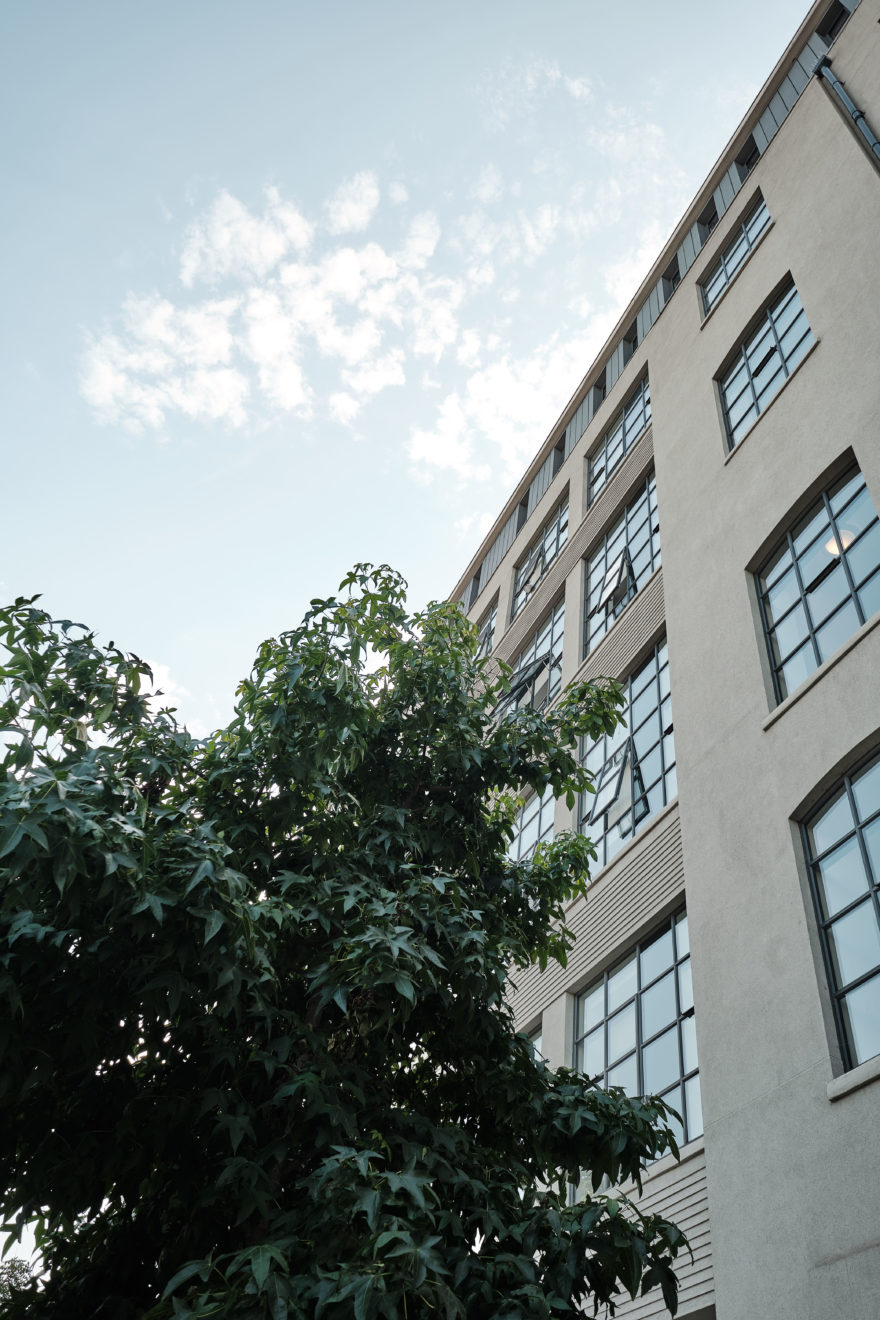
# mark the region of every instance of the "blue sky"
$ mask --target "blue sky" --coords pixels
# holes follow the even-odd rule
[[[54,614],[79,619],[149,661],[197,734],[229,719],[235,687],[263,638],[297,622],[311,596],[329,594],[355,560],[389,561],[409,578],[413,605],[447,594],[803,16],[803,0],[742,0],[735,10],[687,1],[607,6],[591,0],[438,5],[191,0],[187,4],[13,3],[4,6],[1,93],[5,100],[3,381],[6,493],[0,587],[5,597],[40,592]]]

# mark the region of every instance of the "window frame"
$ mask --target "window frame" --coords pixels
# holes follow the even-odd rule
[[[532,792],[523,800],[516,814],[514,822],[515,833],[508,846],[508,857],[511,862],[520,863],[531,861],[537,846],[544,842],[551,842],[555,836],[555,813],[556,797],[553,791],[552,785],[548,785],[543,794]],[[536,819],[538,832],[534,843],[523,853],[519,847],[526,824],[532,824],[532,819]],[[545,822],[542,829],[542,821],[549,810],[549,825]],[[513,844],[517,844],[517,856],[512,855]],[[534,811],[534,816],[530,815],[527,823],[526,815]]]
[[[677,765],[675,754],[671,695],[668,684],[669,666],[666,636],[659,638],[651,650],[623,681],[626,693],[625,726],[618,726],[614,734],[601,734],[603,761],[592,769],[596,786],[595,794],[584,792],[578,797],[577,830],[590,838],[596,848],[599,868],[610,864],[622,848],[634,838],[645,823],[667,806],[677,793]],[[657,699],[636,727],[632,728],[632,710],[653,683]],[[649,726],[649,720],[657,720],[657,736],[639,753],[635,742]],[[601,833],[595,832],[599,821],[593,805],[605,792],[608,782],[615,786],[602,811]],[[580,761],[584,766],[601,741],[581,738]],[[657,752],[659,760],[659,771],[646,786],[642,768]],[[628,812],[633,813],[629,831],[613,840],[613,830]],[[660,802],[652,806],[649,797],[659,789]],[[643,674],[653,664],[653,671],[644,683],[639,684]],[[622,794],[626,795],[622,810],[615,811]],[[609,856],[609,838],[618,844]],[[664,723],[663,710],[667,702],[668,724]],[[628,773],[628,786],[623,785]],[[672,756],[667,758],[667,746]]]
[[[516,567],[514,573],[511,609],[511,622],[517,618],[550,568],[567,544],[570,518],[569,495],[567,490],[539,534],[531,544],[528,551]],[[528,581],[540,565],[540,572],[533,582]]]
[[[562,688],[562,676],[565,618],[565,596],[563,592],[530,635],[517,656],[510,690],[499,704],[498,713],[503,714],[510,708],[517,710],[525,706],[538,711],[545,709],[558,695]],[[540,705],[535,705],[536,685],[546,670],[548,674],[546,695]],[[541,650],[539,645],[544,629],[548,629],[547,650]],[[559,671],[554,678],[553,670]],[[528,700],[520,700],[527,695]]]
[[[858,620],[856,627],[838,645],[842,644],[877,613],[868,614],[859,593],[875,580],[880,564],[880,559],[856,582],[850,552],[864,545],[880,519],[865,478],[857,462],[852,462],[826,479],[810,500],[796,506],[797,511],[759,563],[753,574],[775,705],[785,700],[827,660],[837,647],[823,658],[818,637],[824,628],[852,602]],[[817,624],[812,620],[811,597],[834,572],[838,565],[842,567],[848,591]],[[800,610],[806,625],[806,632],[787,653],[777,660],[774,655],[778,629]],[[772,621],[768,610],[768,596],[783,583],[789,573],[793,574],[796,594],[786,610]],[[845,525],[846,514],[861,497],[865,492],[875,515],[854,537]],[[783,672],[785,668],[809,643],[814,666],[790,688]],[[806,583],[801,563],[815,550],[830,530],[831,536],[824,543],[830,561]],[[799,553],[796,549],[797,528],[809,528],[821,509],[825,511],[827,525],[815,534]],[[837,512],[833,506],[833,501],[857,475],[862,483]],[[765,583],[768,569],[787,554],[789,566]],[[836,555],[828,547],[832,540],[841,548]]]
[[[652,469],[584,560],[584,604],[583,657],[587,656],[597,648],[633,599],[662,563],[656,484],[656,474]],[[608,589],[608,577],[621,555],[625,556],[627,571],[624,591],[618,600],[614,599],[623,583]],[[594,583],[591,579],[591,568],[601,556],[606,566],[598,601],[590,606]],[[609,567],[608,562],[608,544],[623,530],[622,549]],[[647,563],[639,573],[634,566],[633,557],[638,558],[647,552]],[[647,527],[643,544],[635,544]],[[603,609],[598,625],[593,622]]]
[[[816,341],[797,287],[789,273],[765,302],[717,373],[715,378],[728,452],[733,452],[763,415],[810,350]],[[806,331],[784,356],[781,351],[782,341],[802,315]],[[799,308],[780,336],[777,322],[794,299]],[[778,364],[770,378],[758,391],[754,383],[773,361]],[[731,422],[731,411],[745,396],[750,399],[748,407],[735,422]],[[732,398],[728,398],[728,391],[745,368],[745,383]],[[767,334],[773,345],[768,353],[760,343]],[[764,354],[756,363],[751,359],[760,345]]]
[[[880,764],[880,749],[875,745],[870,752],[836,780],[798,825],[806,866],[827,986],[844,1072],[849,1072],[872,1059],[880,1058],[880,1051],[863,1059],[856,1058],[844,1011],[844,1002],[850,994],[874,980],[878,981],[877,1006],[880,1012],[880,960],[870,969],[839,986],[829,934],[833,925],[870,901],[880,931],[880,874],[874,875],[869,852],[864,839],[865,830],[880,819],[880,802],[861,820],[854,787],[864,774]],[[856,895],[828,916],[823,916],[824,901],[817,870],[829,856],[849,843],[855,838],[868,890]],[[853,826],[823,850],[814,854],[810,841],[810,831],[842,792],[847,798]]]
[[[628,454],[652,424],[652,414],[649,373],[645,372],[632,392],[618,411],[598,442],[586,456],[586,501],[588,509],[594,504]],[[596,488],[594,471],[595,461],[601,451],[603,459],[601,484]],[[609,465],[609,453],[614,453],[620,431],[620,452]],[[635,418],[630,427],[630,418]]]
[[[580,1070],[582,1048],[590,1036],[602,1030],[604,1063],[601,1072],[587,1074],[596,1085],[608,1087],[610,1073],[635,1056],[638,1095],[644,1095],[644,1051],[674,1028],[678,1060],[678,1079],[656,1094],[667,1095],[677,1087],[684,1101],[681,1107],[673,1105],[682,1117],[682,1146],[703,1136],[702,1105],[699,1058],[690,1069],[685,1067],[682,1023],[695,1018],[691,979],[690,1006],[682,1008],[682,979],[678,970],[691,960],[691,955],[686,907],[678,907],[671,915],[652,927],[646,935],[629,947],[597,977],[592,978],[575,997],[572,1062],[575,1069]],[[658,986],[671,972],[674,986],[675,1016],[649,1033],[644,1030],[643,996]],[[610,1056],[609,1025],[619,1015],[623,1015],[631,1005],[635,1006],[635,1045],[612,1060]],[[642,983],[642,954],[663,938],[667,931],[672,934],[672,960]],[[635,987],[632,993],[609,1007],[608,982],[632,960],[635,964]],[[687,1084],[696,1078],[700,1106],[698,1131],[690,1132]],[[587,1028],[583,1022],[584,1004],[601,987],[603,1012],[599,1019]],[[686,933],[683,949],[680,944],[682,927]]]
[[[497,595],[491,606],[484,614],[481,620],[477,625],[478,634],[477,641],[477,658],[482,659],[491,656],[494,646],[499,601]]]
[[[721,301],[773,224],[773,220],[765,199],[759,191],[752,199],[740,218],[735,228],[732,228],[724,245],[698,281],[703,317],[707,317]],[[707,286],[715,280],[719,272],[724,272],[725,278],[714,297],[710,299]],[[750,228],[763,209],[766,215],[758,230],[754,234],[750,234]],[[729,259],[739,246],[744,239],[745,246],[736,262],[731,265]]]

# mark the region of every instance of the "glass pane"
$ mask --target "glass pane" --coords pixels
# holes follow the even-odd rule
[[[873,876],[874,883],[880,887],[880,816],[863,830],[863,838]]]
[[[679,1115],[683,1117],[681,1090],[679,1085],[663,1094],[662,1098]],[[683,1125],[679,1118],[670,1116],[665,1123],[671,1130],[679,1147],[684,1144],[684,1132]]]
[[[872,618],[880,609],[880,572],[877,572],[859,588],[858,595],[859,600],[865,620]]]
[[[608,1061],[616,1061],[636,1046],[636,1017],[635,1004],[633,1003],[608,1020]]]
[[[877,517],[869,491],[865,488],[837,519],[839,531],[844,545],[851,544],[866,527]]]
[[[637,1059],[635,1054],[608,1071],[608,1086],[622,1086],[628,1095],[634,1096],[639,1093],[637,1074]]]
[[[685,1082],[686,1110],[686,1116],[688,1135],[688,1140],[692,1140],[703,1133],[703,1118],[702,1114],[700,1080],[698,1075]]]
[[[635,954],[611,972],[608,979],[608,1012],[612,1011],[634,995],[636,991],[636,965]]]
[[[604,1028],[600,1027],[585,1038],[582,1044],[582,1052],[580,1068],[588,1077],[594,1077],[600,1074],[604,1074],[605,1065]]]
[[[849,993],[842,1002],[842,1009],[854,1065],[880,1054],[880,977],[876,977]]]
[[[838,563],[826,579],[808,595],[808,605],[813,626],[818,629],[824,622],[851,593],[842,563]]]
[[[693,1007],[693,995],[691,965],[689,959],[678,968],[680,1010],[684,1012]]]
[[[799,603],[777,626],[772,636],[774,642],[775,658],[778,661],[787,657],[799,647],[808,634],[808,626],[803,604]]]
[[[839,562],[839,552],[837,540],[834,535],[829,522],[825,520],[817,538],[799,558],[799,568],[805,590],[834,562]]]
[[[830,929],[830,944],[838,985],[843,986],[876,967],[880,967],[880,931],[873,902],[869,900],[835,922]]]
[[[823,501],[816,506],[813,506],[799,521],[792,530],[792,535],[795,552],[799,557],[808,546],[809,546],[828,525],[828,516]]]
[[[855,603],[850,599],[815,635],[821,659],[826,660],[858,629],[860,623]]]
[[[761,576],[762,588],[766,590],[788,570],[792,561],[791,551],[786,543],[776,554],[767,566]]]
[[[875,523],[847,552],[846,559],[855,584],[859,585],[880,563],[880,523]],[[845,534],[841,532],[841,538],[846,546]]]
[[[683,1070],[685,1074],[697,1068],[697,1048],[695,1026],[695,1018],[691,1016],[682,1021],[680,1026],[682,1046],[682,1058]]]
[[[641,995],[642,1027],[642,1038],[647,1039],[675,1020],[677,1015],[674,973],[670,972]]]
[[[823,913],[827,917],[832,916],[869,890],[857,837],[854,835],[831,853],[816,867],[819,891],[822,898]]]
[[[880,758],[874,764],[863,770],[853,782],[853,792],[860,821],[865,821],[880,809]],[[876,878],[880,884],[880,877]]]
[[[667,929],[656,939],[642,949],[640,955],[641,985],[645,986],[673,963],[673,941],[671,929]]]
[[[853,496],[864,484],[864,480],[860,471],[856,470],[846,475],[833,487],[830,496],[831,507],[835,514],[839,513]]]
[[[679,959],[685,956],[689,951],[689,943],[688,920],[687,915],[683,914],[676,922],[676,943],[677,955]]]
[[[810,843],[813,857],[822,854],[854,829],[854,823],[849,801],[845,790],[841,789],[837,796],[824,808],[821,815],[813,823],[809,831]]]
[[[780,676],[781,694],[783,698],[795,689],[818,667],[818,663],[812,641],[808,640],[797,652],[785,662],[781,669]]]
[[[580,1035],[603,1020],[604,1016],[604,984],[600,984],[592,990],[583,995],[580,1000],[580,1018],[578,1030]]]
[[[800,595],[800,589],[794,569],[790,569],[770,590],[765,597],[765,606],[770,624],[774,623],[793,605]]]
[[[679,1065],[678,1028],[674,1027],[642,1050],[642,1057],[645,1093],[658,1094],[680,1077]]]

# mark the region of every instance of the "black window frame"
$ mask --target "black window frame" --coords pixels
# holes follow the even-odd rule
[[[599,443],[594,446],[587,457],[587,506],[591,506],[608,484],[611,478],[626,456],[645,433],[651,424],[652,418],[649,375],[646,373],[606,429]],[[601,471],[598,461],[601,455]]]
[[[661,564],[660,533],[655,474],[653,469],[599,542],[595,544],[584,565],[584,625],[583,652],[584,658],[600,644],[612,625],[623,612],[642,586]],[[617,582],[608,582],[618,562]],[[645,527],[648,533],[643,543],[640,538]],[[613,551],[614,557],[609,563],[609,550]],[[599,572],[603,580],[598,584]],[[622,527],[624,536],[619,540]]]
[[[876,608],[868,613],[869,588],[876,594],[880,585],[880,554],[866,567],[856,568],[856,557],[874,540],[880,549],[880,533],[876,530],[880,521],[864,476],[855,462],[821,489],[792,521],[759,566],[754,576],[766,649],[777,704],[788,697],[876,612]],[[813,617],[817,591],[841,568],[847,594],[833,601],[826,615]],[[850,632],[826,652],[820,634],[852,605],[857,620]],[[805,669],[794,686],[789,686],[784,671],[808,646],[812,652],[813,667]],[[846,526],[846,516],[864,496],[874,515],[856,532]],[[770,599],[774,592],[779,593],[790,574],[795,589],[788,607],[772,618]],[[795,640],[784,652],[779,640],[781,628],[795,624],[800,615],[805,631],[793,633]],[[829,562],[806,578],[805,563],[824,548]],[[798,541],[815,526],[816,530],[799,550]],[[836,503],[857,477],[859,481],[842,502]],[[823,527],[816,520],[823,509],[828,522]]]
[[[772,223],[772,218],[763,196],[759,193],[733,232],[713,263],[705,273],[699,283],[704,315],[708,315],[724,295]],[[720,273],[724,279],[710,297],[710,286],[714,284]]]
[[[673,799],[677,790],[677,780],[667,641],[662,636],[647,656],[624,681],[626,704],[623,712],[626,724],[594,741],[581,739],[580,760],[593,773],[596,793],[581,793],[578,808],[578,831],[587,835],[597,849],[599,867],[608,865],[623,846],[631,840],[645,824]],[[653,683],[656,702],[647,704],[646,714],[633,724],[633,711]],[[624,834],[618,827],[628,814],[632,821]],[[659,773],[654,775],[651,760],[658,753]],[[596,828],[600,814],[602,819],[600,832]],[[656,730],[648,726],[656,717]],[[646,776],[645,767],[652,767]]]
[[[876,995],[876,1013],[880,1016],[880,960],[869,969],[841,984],[838,979],[831,936],[832,927],[869,904],[880,936],[880,860],[873,864],[865,833],[880,820],[880,792],[873,809],[862,814],[858,804],[857,785],[872,771],[880,772],[880,750],[876,747],[836,782],[800,823],[800,831],[834,1019],[845,1072],[880,1056],[880,1039],[877,1052],[861,1058],[857,1056],[847,1018],[846,1000],[862,987],[875,983]],[[868,887],[825,916],[826,904],[819,870],[832,856],[850,845],[854,838]],[[814,851],[810,835],[822,818],[826,817],[843,795],[847,798],[853,825],[826,847]]]
[[[515,568],[511,610],[511,622],[518,616],[539,584],[567,543],[569,524],[569,500],[567,492],[544,526],[540,534],[532,543],[527,553]]]
[[[815,339],[796,286],[789,276],[763,308],[716,377],[728,448],[731,452],[751,430],[815,343]],[[804,330],[783,352],[783,342],[796,325],[800,329],[801,317]],[[731,421],[731,412],[744,399],[749,405],[735,421]],[[743,381],[731,398],[728,394],[743,371]],[[762,374],[773,364],[776,368],[766,382],[761,381]],[[784,319],[792,306],[796,308],[790,320]]]
[[[551,842],[555,834],[555,810],[556,798],[551,784],[541,794],[531,792],[523,801],[517,812],[514,823],[515,833],[508,846],[508,858],[514,862],[526,862],[531,860],[538,845],[543,842]],[[523,834],[533,820],[537,820],[538,831],[534,842],[523,851],[521,847]]]
[[[510,690],[498,705],[498,715],[525,707],[540,711],[552,702],[561,691],[565,617],[565,598],[562,594],[530,635],[515,661]],[[546,692],[540,701],[536,700],[546,676]]]
[[[497,597],[478,625],[477,658],[487,658],[491,655],[494,645],[495,628],[497,623],[498,601]]]
[[[644,1052],[675,1028],[678,1060],[678,1079],[666,1085],[658,1094],[669,1097],[678,1087],[683,1103],[671,1105],[682,1116],[681,1145],[703,1136],[701,1084],[695,1030],[693,1034],[695,1061],[692,1067],[685,1067],[683,1023],[695,1020],[690,963],[690,944],[686,909],[682,907],[652,929],[649,934],[632,946],[598,977],[594,978],[575,998],[573,1063],[576,1070],[582,1071],[588,1039],[602,1031],[603,1065],[602,1070],[586,1074],[595,1084],[604,1087],[615,1084],[610,1075],[635,1057],[637,1079],[635,1095],[646,1095]],[[650,1032],[644,1030],[644,996],[659,986],[671,972],[674,987],[675,1015]],[[635,1004],[635,1044],[610,1059],[609,1024],[628,1011]],[[672,932],[672,960],[643,981],[644,955]],[[635,964],[635,986],[631,993],[609,1008],[609,984],[632,960]],[[587,1002],[602,988],[602,1013],[587,1027],[583,1021]],[[690,1122],[691,1099],[686,1085],[695,1081],[700,1113]],[[690,988],[690,1003],[683,1009],[682,985]],[[684,976],[679,973],[686,964],[689,972]]]

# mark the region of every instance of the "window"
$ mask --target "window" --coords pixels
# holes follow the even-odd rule
[[[649,384],[646,376],[635,393],[617,415],[601,441],[588,458],[588,505],[595,500],[629,450],[641,436],[651,421],[651,408]]]
[[[732,364],[719,381],[729,446],[733,448],[776,394],[813,342],[813,337],[795,286],[789,286],[763,314],[758,325],[740,347]]]
[[[638,497],[627,506],[619,520],[608,532],[587,561],[585,577],[585,624],[584,655],[588,654],[602,638],[642,584],[660,564],[660,546],[655,474],[651,473]]]
[[[853,468],[820,495],[785,535],[757,575],[758,593],[777,699],[781,701],[880,608],[880,524],[860,470]]]
[[[703,1131],[688,934],[687,916],[683,912],[667,922],[577,998],[575,1067],[602,1086],[620,1086],[631,1096],[658,1094],[682,1116],[682,1124],[671,1123],[680,1144],[698,1137]]]
[[[508,855],[512,861],[525,861],[531,858],[539,842],[552,841],[554,830],[555,799],[552,786],[548,786],[543,795],[532,794],[524,803],[517,814],[515,822],[515,833],[508,849]]]
[[[851,1068],[880,1053],[880,756],[875,755],[869,763],[843,781],[804,825],[804,838],[828,974],[846,1067]]]
[[[497,612],[497,600],[481,622],[478,631],[478,645],[477,654],[478,658],[488,657],[491,653],[493,647]]]
[[[759,198],[757,203],[741,223],[731,240],[724,249],[702,283],[701,288],[705,313],[710,311],[734,277],[757,242],[770,223],[769,211],[763,199]]]
[[[500,705],[499,714],[510,707],[517,709],[527,706],[539,711],[555,697],[561,688],[564,621],[564,598],[561,598],[548,617],[532,636],[517,658],[511,680],[511,689]]]
[[[667,645],[664,639],[642,667],[624,683],[626,702],[624,713],[627,723],[588,746],[585,739],[581,750],[582,763],[594,774],[595,793],[581,795],[579,830],[590,836],[597,848],[599,865],[607,864],[631,836],[676,794],[676,778],[673,727],[670,701]]]
[[[514,581],[514,595],[511,618],[516,618],[547,571],[566,543],[568,527],[568,503],[566,499],[559,507],[545,526],[539,539],[534,543],[525,559],[516,569]]]

